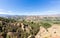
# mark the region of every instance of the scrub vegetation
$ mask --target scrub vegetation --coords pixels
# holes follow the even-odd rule
[[[31,19],[29,20],[24,19],[22,21],[17,21],[17,19],[14,18],[14,19],[11,19],[11,18],[0,17],[0,36],[1,38],[35,38],[35,37],[39,31],[40,29],[40,26],[44,27],[47,30],[47,28],[50,28],[52,26],[52,24],[60,24],[60,22],[59,22],[60,20],[56,18],[56,19],[54,19],[52,20],[51,16],[50,18],[47,18],[45,17],[43,19],[40,19],[38,18],[36,20],[35,19],[32,19],[32,21],[30,21]],[[39,19],[39,21],[36,21],[36,20]],[[18,20],[20,20],[18,19]],[[34,20],[34,21],[33,21]],[[29,37],[30,36],[30,37]]]

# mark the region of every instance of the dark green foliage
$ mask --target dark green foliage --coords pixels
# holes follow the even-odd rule
[[[41,23],[41,27],[42,26],[46,29],[52,26],[50,25],[52,24],[46,23]]]
[[[17,20],[13,19],[7,18],[0,17],[0,21],[3,21],[8,23],[9,22],[15,22]]]
[[[32,35],[36,35],[39,31],[40,27],[39,23],[37,24],[33,22],[32,22],[28,25],[30,25],[32,29],[31,32]]]

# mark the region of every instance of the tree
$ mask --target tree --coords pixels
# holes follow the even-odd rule
[[[52,26],[50,25],[52,24],[46,23],[41,23],[41,27],[42,26],[46,29]]]

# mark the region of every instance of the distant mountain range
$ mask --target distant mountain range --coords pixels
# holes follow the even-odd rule
[[[0,17],[10,18],[15,19],[21,19],[32,18],[30,17],[35,18],[36,16],[36,18],[40,17],[38,18],[43,17],[60,17],[60,14],[48,15],[10,15],[4,14],[0,14]]]
[[[46,20],[46,19],[50,20],[54,19],[59,20],[60,20],[60,14],[50,15],[10,15],[4,14],[0,14],[0,17],[2,17],[14,19],[20,21],[24,20],[29,21],[35,21]],[[48,18],[46,18],[46,17],[47,17]],[[52,18],[51,19],[51,17],[52,17]]]

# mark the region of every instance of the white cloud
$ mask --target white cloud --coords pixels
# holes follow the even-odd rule
[[[0,9],[0,11],[4,10],[5,9]]]
[[[4,14],[13,15],[13,13],[4,12],[0,12],[0,14]]]
[[[8,13],[2,12],[0,12],[0,14],[6,14]]]
[[[0,14],[3,14],[14,15],[14,12],[5,10],[4,9],[0,9]]]
[[[8,11],[9,13],[13,11]]]
[[[17,13],[19,15],[48,15],[59,14],[59,11],[54,11],[56,10],[52,11],[54,10],[48,10],[48,11],[36,12],[32,12],[20,13],[19,14]]]
[[[58,11],[45,11],[40,14],[47,15],[58,14],[60,14],[60,12]]]

